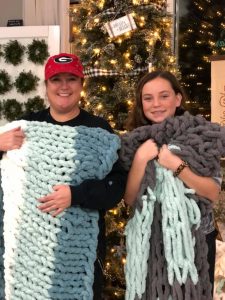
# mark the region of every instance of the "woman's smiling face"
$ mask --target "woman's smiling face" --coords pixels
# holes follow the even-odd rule
[[[166,118],[174,116],[177,106],[178,108],[181,104],[182,95],[180,93],[176,94],[168,80],[158,77],[148,82],[143,86],[142,93],[142,101],[143,111],[146,118],[154,123],[159,123],[165,120]]]
[[[81,96],[81,92],[83,87],[82,85],[81,78],[69,73],[60,73],[53,76],[49,79],[48,78],[46,86],[47,92],[48,100],[52,110],[53,110],[57,113],[67,113],[71,111],[77,110]]]

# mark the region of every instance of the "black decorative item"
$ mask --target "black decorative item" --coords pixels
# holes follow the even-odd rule
[[[37,84],[40,79],[36,76],[31,73],[31,71],[27,72],[24,71],[19,74],[19,75],[16,79],[14,84],[16,88],[19,93],[24,94],[34,90],[36,90]]]
[[[25,46],[24,46],[16,40],[10,40],[4,47],[4,51],[3,55],[6,63],[10,63],[14,65],[15,66],[21,63],[22,61],[25,50]]]
[[[36,96],[32,98],[28,98],[27,102],[24,103],[25,109],[25,114],[29,114],[29,113],[42,110],[46,108],[46,105],[44,103],[44,99],[39,96]]]
[[[9,21],[8,19],[7,26],[8,27],[23,26],[23,20],[21,19],[10,19]]]
[[[15,99],[6,99],[8,100],[4,100],[2,104],[2,114],[8,121],[12,121],[18,119],[23,113],[23,107],[22,103],[19,102]]]
[[[48,47],[47,43],[43,40],[36,40],[34,39],[31,44],[30,44],[26,47],[28,48],[27,52],[28,56],[28,60],[31,61],[36,64],[43,64],[48,57],[49,55],[48,51]]]
[[[0,70],[0,93],[1,95],[4,94],[12,89],[12,85],[10,75],[4,70]]]
[[[3,48],[1,44],[0,47],[0,57],[3,56],[3,51],[2,50]]]

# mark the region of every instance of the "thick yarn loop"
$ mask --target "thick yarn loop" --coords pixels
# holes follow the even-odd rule
[[[151,224],[153,219],[154,203],[156,200],[154,193],[149,189],[148,194],[143,196],[143,206],[142,211],[136,210],[133,218],[129,220],[127,224],[125,229],[126,241],[127,255],[125,267],[126,287],[126,300],[134,299],[136,294],[140,297],[144,293],[145,289],[147,272],[147,262],[150,248],[149,239],[151,235]]]
[[[139,219],[143,219],[142,212],[145,201],[149,202],[146,207],[151,207],[152,203],[148,195],[149,187],[155,194],[153,220],[149,220],[150,244],[148,258],[148,264],[146,281],[144,294],[138,285],[128,288],[127,299],[144,300],[168,300],[170,296],[174,300],[211,300],[210,282],[208,273],[207,250],[205,235],[205,221],[213,210],[210,201],[198,196],[188,189],[176,184],[175,194],[179,194],[179,197],[171,198],[172,190],[175,180],[171,174],[160,183],[156,170],[152,160],[147,165],[134,208],[133,219],[139,214]],[[173,145],[171,151],[189,163],[191,169],[196,173],[202,176],[220,177],[220,158],[225,156],[225,127],[206,121],[202,116],[192,116],[187,111],[184,115],[169,118],[159,124],[143,126],[123,135],[120,157],[125,169],[129,170],[138,147],[146,140],[153,139],[160,148],[164,144]],[[132,248],[127,253],[129,267],[130,255],[137,246],[136,255],[141,255],[138,259],[146,261],[146,257],[142,255],[142,242],[138,241],[133,243],[129,240],[132,231],[142,230],[135,228],[140,223],[130,220],[126,229],[127,238]],[[182,201],[177,201],[181,194],[186,194]],[[196,202],[200,210],[201,218],[201,224],[199,227],[199,211]],[[131,282],[130,274],[126,274],[127,281]],[[141,286],[145,279],[139,278]],[[157,167],[158,175],[162,171]],[[127,264],[124,269],[127,273]],[[130,229],[132,223],[134,228]],[[181,219],[186,221],[181,223]]]
[[[146,288],[146,280],[148,268],[148,262],[150,245],[151,227],[153,219],[154,208],[154,204],[157,200],[161,204],[162,210],[162,226],[165,255],[167,265],[168,281],[171,286],[174,282],[174,277],[181,285],[186,282],[188,274],[195,285],[198,281],[198,276],[194,261],[194,246],[195,242],[192,237],[191,232],[193,225],[200,226],[200,211],[195,201],[186,196],[194,193],[195,191],[185,188],[183,183],[178,178],[174,178],[172,172],[161,167],[156,162],[156,185],[153,191],[149,186],[147,189],[147,195],[142,195],[143,206],[141,212],[136,209],[133,218],[129,220],[125,230],[126,239],[127,257],[125,268],[127,289],[126,287],[126,300],[134,300],[136,293],[140,299]]]
[[[8,125],[14,127],[21,126],[25,133],[26,139],[21,149],[9,151],[5,154],[1,162],[4,217],[4,245],[5,249],[4,264],[5,300],[11,300],[76,300],[89,300],[93,298],[94,263],[96,259],[98,228],[98,212],[76,207],[67,208],[60,216],[54,218],[49,214],[40,212],[37,208],[38,204],[37,199],[52,192],[52,186],[59,184],[78,185],[84,180],[93,178],[102,179],[109,173],[118,157],[117,153],[120,143],[119,137],[100,128],[90,128],[83,126],[74,127],[54,125],[42,122],[18,121]],[[5,131],[10,127],[6,126]]]
[[[180,285],[186,282],[188,274],[189,274],[194,284],[196,284],[198,280],[198,276],[194,261],[194,241],[191,234],[191,230],[195,224],[198,229],[200,224],[201,214],[198,206],[194,200],[186,196],[194,193],[194,191],[185,188],[182,181],[174,177],[172,172],[158,166],[159,171],[157,176],[161,193],[157,197],[161,203],[162,215],[162,226],[165,254],[167,264],[168,280],[170,285],[172,285],[175,276]]]

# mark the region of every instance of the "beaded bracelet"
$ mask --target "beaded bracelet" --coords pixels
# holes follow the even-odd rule
[[[174,176],[175,177],[176,177],[182,172],[185,167],[189,167],[189,164],[185,161],[183,161],[178,167],[174,173],[173,172]]]

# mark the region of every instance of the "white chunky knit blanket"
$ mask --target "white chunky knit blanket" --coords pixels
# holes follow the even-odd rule
[[[110,171],[113,164],[117,159],[117,151],[120,145],[119,137],[100,128],[90,128],[82,126],[74,127],[53,125],[44,122],[28,121],[23,120],[10,123],[3,130],[19,126],[24,130],[26,137],[21,149],[9,151],[4,155],[1,164],[3,197],[1,201],[0,214],[0,231],[0,251],[4,253],[3,260],[1,256],[0,267],[0,299],[13,300],[74,300],[91,300],[93,296],[92,288],[94,277],[94,262],[96,258],[96,253],[98,230],[98,212],[74,207],[69,208],[59,216],[54,218],[49,214],[41,212],[36,208],[39,203],[37,199],[51,192],[54,185],[58,184],[77,185],[86,179],[97,178],[102,180]]]

